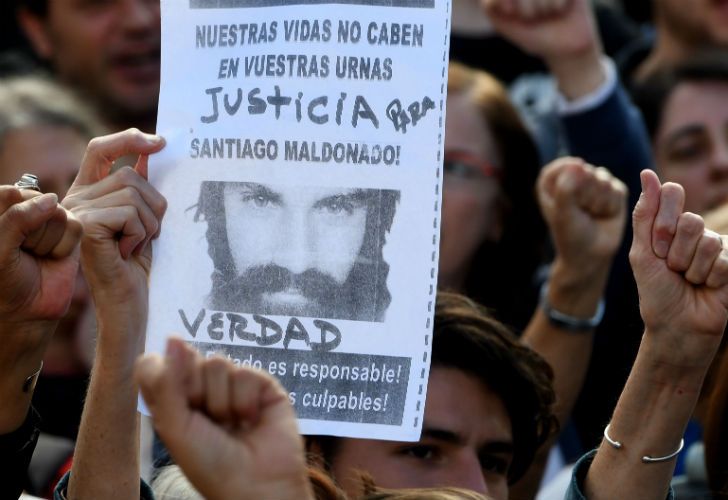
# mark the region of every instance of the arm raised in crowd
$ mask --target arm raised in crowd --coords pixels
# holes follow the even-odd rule
[[[624,232],[627,194],[624,184],[609,173],[606,169],[593,167],[579,158],[568,158],[557,159],[542,170],[537,183],[537,192],[542,213],[547,223],[555,249],[555,257],[547,284],[543,289],[541,304],[524,332],[523,341],[548,361],[554,371],[554,387],[557,397],[555,412],[560,424],[566,421],[582,386],[589,363],[596,321],[589,325],[588,319],[598,315],[613,258],[621,243]],[[526,477],[520,481],[514,489],[518,497],[532,497],[538,487],[549,447],[543,446],[535,465]],[[557,321],[560,314],[572,321]]]
[[[18,497],[37,438],[36,423],[30,405],[34,386],[47,345],[55,329],[57,322],[65,313],[71,301],[78,265],[78,243],[81,233],[81,225],[58,204],[56,195],[21,189],[11,186],[0,186],[0,341],[3,345],[0,349],[0,475],[4,493]]]
[[[567,100],[576,100],[598,89],[605,82],[606,74],[601,62],[603,52],[592,12],[588,0],[524,0],[516,2],[509,0],[482,0],[486,13],[499,33],[526,52],[542,58],[556,79],[560,91]]]
[[[21,392],[25,379],[39,368],[47,342],[55,329],[56,323],[65,313],[70,303],[78,266],[77,244],[81,234],[81,225],[58,204],[56,195],[39,193],[8,186],[0,186],[0,305],[0,329],[3,347],[0,351],[0,368],[4,372],[0,380],[0,398],[3,402],[0,418],[0,435],[18,427],[26,417],[33,391]]]
[[[166,201],[146,180],[148,155],[159,151],[165,143],[160,137],[141,133],[136,129],[94,139],[90,142],[77,177],[62,203],[83,223],[84,234],[81,243],[81,264],[93,298],[98,326],[97,348],[87,397],[85,403],[67,495],[70,499],[134,498],[139,496],[139,467],[138,418],[136,407],[138,389],[132,378],[134,362],[144,347],[148,291],[147,279],[151,264],[151,241],[159,232],[162,217],[166,209]],[[111,172],[113,161],[125,155],[140,155],[136,165]]]
[[[665,499],[676,460],[670,456],[680,447],[682,435],[695,405],[707,370],[720,343],[728,317],[728,253],[724,250],[721,237],[704,229],[703,220],[697,215],[683,212],[684,192],[681,186],[671,183],[661,185],[656,175],[650,171],[643,171],[642,176],[643,191],[633,215],[634,237],[630,257],[640,296],[640,311],[646,326],[637,358],[613,415],[608,431],[609,438],[620,443],[620,448],[603,440],[586,477],[585,492],[589,499]],[[656,462],[645,461],[644,457],[659,458]]]
[[[206,499],[251,499],[273,498],[281,500],[304,500],[313,498],[307,472],[302,438],[298,433],[295,415],[287,394],[275,378],[264,372],[247,367],[235,367],[230,361],[216,357],[205,359],[179,339],[172,338],[168,341],[166,357],[147,355],[137,362],[136,377],[153,419],[154,425],[175,461]]]
[[[556,160],[543,169],[537,184],[537,193],[542,213],[547,223],[555,251],[555,255],[542,302],[524,334],[524,340],[550,363],[555,371],[555,388],[557,395],[556,413],[561,423],[565,421],[581,386],[591,351],[593,326],[584,325],[581,329],[549,318],[548,307],[571,318],[587,320],[597,315],[605,289],[610,267],[624,235],[627,191],[625,186],[605,169],[592,166],[580,159],[567,157]]]
[[[543,59],[556,81],[562,100],[560,107],[561,119],[568,144],[570,154],[583,158],[590,163],[605,166],[628,186],[631,192],[630,207],[634,207],[639,191],[639,172],[645,168],[651,168],[653,164],[649,137],[640,114],[631,103],[621,86],[613,63],[606,58],[599,37],[589,0],[526,0],[515,2],[508,0],[482,0],[486,12],[500,34],[525,51]]]

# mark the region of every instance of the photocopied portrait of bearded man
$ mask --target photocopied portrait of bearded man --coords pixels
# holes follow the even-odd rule
[[[207,223],[206,237],[213,268],[207,306],[214,310],[269,315],[281,315],[375,322],[383,322],[392,298],[387,283],[390,267],[384,257],[383,249],[392,226],[401,192],[393,190],[280,185],[243,182],[203,181],[201,187],[194,220]]]

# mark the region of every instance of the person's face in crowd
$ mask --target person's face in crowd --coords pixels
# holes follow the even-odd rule
[[[704,44],[728,45],[728,3],[722,0],[655,0],[655,4],[658,14],[675,37],[691,45]]]
[[[701,214],[728,201],[728,83],[696,83],[686,82],[677,86],[668,99],[655,138],[655,153],[658,170],[663,181],[672,181],[680,184],[685,188],[686,196],[685,210]]]
[[[358,257],[365,237],[367,212],[366,196],[364,190],[321,187],[271,186],[253,183],[226,184],[223,192],[228,242],[238,276],[244,278],[240,282],[257,288],[255,300],[266,310],[281,314],[311,314],[319,309],[326,297],[344,284]]]
[[[498,201],[501,195],[501,187],[497,177],[500,167],[496,143],[481,114],[465,93],[454,93],[447,96],[447,114],[445,128],[443,191],[439,278],[442,287],[460,288],[476,251],[485,240],[498,241],[501,231],[501,214]]]
[[[14,184],[25,172],[38,175],[41,191],[55,193],[61,198],[66,194],[76,176],[81,161],[85,152],[88,139],[69,127],[58,127],[47,125],[42,125],[11,131],[5,134],[0,143],[0,184]],[[75,352],[69,355],[75,360],[69,360],[67,352],[58,355],[65,358],[64,364],[69,361],[90,368],[89,350],[93,348],[93,333],[95,329],[93,318],[88,319],[90,309],[89,290],[80,272],[79,273],[68,313],[60,322],[56,332],[57,338],[74,337]],[[53,355],[54,346],[50,346],[49,356]],[[46,363],[50,369],[54,365],[47,360]]]
[[[21,16],[27,33],[40,56],[51,61],[61,79],[79,88],[98,102],[100,113],[106,116],[144,115],[155,112],[159,89],[160,19],[159,0],[48,0],[48,13],[46,18],[38,19],[31,15]]]
[[[417,442],[400,442],[379,440],[341,439],[332,458],[331,472],[343,489],[354,496],[359,484],[359,472],[369,473],[377,486],[387,488],[436,487],[443,486],[462,487],[502,500],[508,497],[507,473],[512,459],[513,448],[511,422],[502,400],[479,380],[455,368],[435,367],[430,372],[421,439]]]

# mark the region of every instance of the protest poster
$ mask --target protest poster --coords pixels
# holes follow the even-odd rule
[[[276,374],[288,391],[303,433],[404,440],[419,439],[427,384],[436,285],[450,2],[446,0],[163,0],[161,89],[157,132],[168,140],[165,150],[150,159],[149,180],[169,201],[160,238],[154,242],[146,352],[163,352],[167,336],[179,335],[207,356],[217,354]]]

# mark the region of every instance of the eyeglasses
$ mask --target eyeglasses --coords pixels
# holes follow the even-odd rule
[[[443,172],[445,177],[455,178],[463,180],[474,180],[488,178],[493,178],[500,181],[502,177],[502,171],[491,164],[469,153],[458,151],[451,151],[445,152],[443,164]]]

